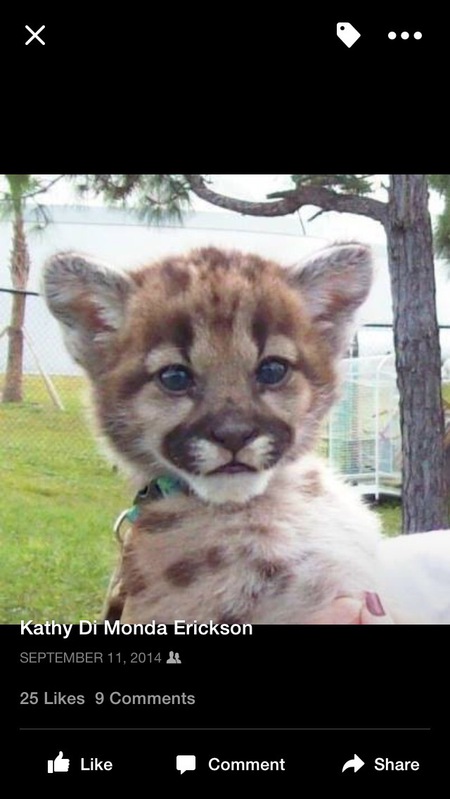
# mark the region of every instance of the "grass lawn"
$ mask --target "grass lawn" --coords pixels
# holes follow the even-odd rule
[[[126,484],[98,454],[82,410],[85,382],[79,377],[58,377],[53,380],[66,409],[62,412],[53,407],[39,377],[27,376],[24,404],[0,405],[0,476],[2,488],[0,502],[0,623],[18,623],[23,619],[32,619],[36,622],[51,620],[67,622],[99,618],[105,593],[117,552],[112,526],[119,512],[129,505],[132,498]],[[382,516],[387,534],[400,533],[400,504],[391,500],[374,507]]]
[[[84,384],[83,378],[59,377],[54,382],[66,408],[64,412],[54,409],[42,393],[42,382],[39,378],[27,377],[25,404],[0,405],[0,474],[2,489],[0,503],[0,535],[2,555],[0,562],[0,623],[16,623],[25,618],[40,622],[49,619],[70,622],[98,617],[117,551],[112,525],[119,512],[130,503],[130,493],[124,482],[98,454],[81,409]],[[46,403],[33,402],[34,395],[42,397]]]

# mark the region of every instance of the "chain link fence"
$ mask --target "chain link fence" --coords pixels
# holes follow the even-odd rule
[[[4,464],[12,469],[18,462],[31,461],[42,468],[59,457],[69,455],[76,458],[87,458],[96,457],[96,447],[89,429],[86,412],[87,383],[81,371],[66,352],[58,325],[49,312],[42,297],[36,292],[21,292],[0,288],[0,393],[2,401],[0,405],[0,447]],[[10,349],[10,328],[14,297],[21,293],[25,306],[21,339],[19,346],[22,364],[18,364],[19,378],[11,376]],[[16,394],[15,401],[5,401],[11,393],[11,380]]]
[[[80,618],[97,618],[101,610],[104,595],[117,554],[117,543],[113,534],[113,524],[118,515],[130,503],[129,488],[100,453],[87,419],[87,382],[66,352],[58,325],[48,311],[42,297],[36,292],[24,292],[25,312],[21,338],[22,348],[21,401],[2,401],[8,388],[8,365],[11,337],[10,332],[15,292],[0,289],[0,477],[2,488],[0,500],[0,536],[2,555],[0,563],[0,623],[17,623],[24,618],[75,621]]]

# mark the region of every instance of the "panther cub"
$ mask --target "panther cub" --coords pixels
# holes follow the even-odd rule
[[[52,256],[45,268],[45,293],[49,309],[61,323],[68,350],[89,376],[95,418],[100,433],[141,491],[129,517],[131,523],[122,539],[120,562],[107,599],[106,617],[124,622],[227,621],[258,623],[308,623],[311,615],[339,595],[376,589],[374,554],[380,535],[377,519],[357,496],[312,453],[321,422],[337,396],[339,362],[348,344],[355,312],[368,295],[372,275],[370,251],[359,243],[347,243],[326,248],[299,265],[285,267],[255,255],[206,247],[122,274],[75,252]]]

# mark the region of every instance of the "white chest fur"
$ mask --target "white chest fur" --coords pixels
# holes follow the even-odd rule
[[[316,458],[309,456],[297,463],[286,466],[274,476],[265,493],[244,505],[211,506],[193,497],[179,496],[152,503],[145,511],[140,522],[128,535],[124,548],[124,570],[127,595],[122,621],[147,621],[153,619],[168,623],[177,618],[199,621],[222,618],[264,623],[301,623],[307,621],[309,615],[338,595],[377,589],[375,552],[380,535],[377,516],[365,507],[353,489],[343,484]]]

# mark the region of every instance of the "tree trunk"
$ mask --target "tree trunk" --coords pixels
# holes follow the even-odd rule
[[[23,328],[25,312],[26,294],[14,294],[12,302],[12,311],[10,324],[8,328],[8,337],[9,335],[7,362],[4,387],[2,395],[2,402],[21,402],[23,399],[23,381],[22,377],[23,367]]]
[[[2,395],[2,402],[21,402],[23,398],[23,330],[25,314],[26,295],[18,293],[13,295],[11,320],[8,329],[8,350],[4,389]],[[11,255],[11,275],[14,289],[25,291],[27,285],[30,266],[30,260],[26,241],[23,216],[21,203],[17,203],[15,208],[13,226],[13,247]]]
[[[403,532],[408,533],[448,527],[444,447],[444,420],[441,391],[441,359],[435,297],[435,279],[432,249],[432,230],[428,207],[428,190],[425,175],[390,175],[388,214],[385,224],[388,243],[388,257],[392,289],[397,378],[400,397],[400,416],[403,470],[402,487],[403,513]]]

